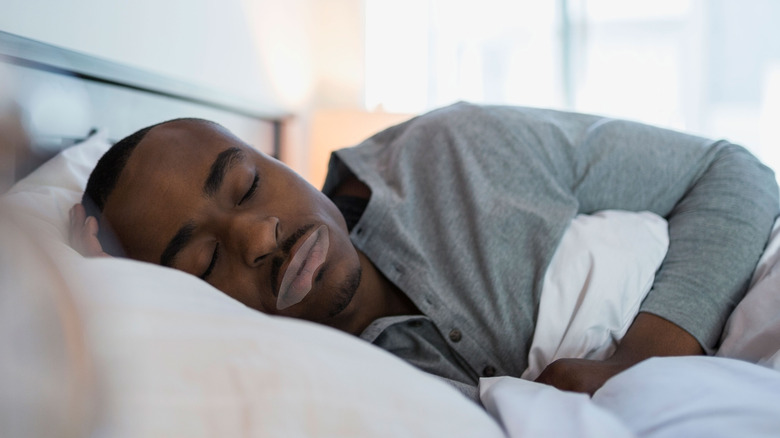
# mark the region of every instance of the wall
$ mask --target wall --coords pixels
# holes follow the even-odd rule
[[[262,108],[272,114],[291,114],[285,133],[284,160],[307,178],[311,163],[309,159],[310,123],[314,114],[321,109],[343,108],[352,109],[362,107],[363,100],[363,0],[136,0],[130,1],[108,0],[0,0],[0,30],[16,34],[214,88],[225,93],[257,101]]]
[[[91,0],[77,0],[65,2],[53,0],[3,0],[0,29],[23,36],[134,66],[191,82],[210,86],[230,94],[237,94],[263,102],[270,112],[280,111],[284,105],[282,97],[268,86],[268,72],[262,65],[243,4],[240,0],[228,0],[217,2],[206,0],[135,0],[131,2]],[[283,41],[289,36],[283,36],[279,39]]]
[[[320,187],[327,164],[330,150],[344,145],[340,143],[329,143],[330,136],[319,140],[313,137],[322,134],[314,128],[322,113],[362,110],[364,103],[364,33],[363,0],[296,0],[276,7],[287,13],[295,15],[303,27],[304,38],[298,46],[299,51],[291,51],[281,47],[271,40],[261,46],[263,52],[283,51],[284,55],[274,56],[277,64],[282,60],[291,64],[298,64],[296,68],[281,69],[280,76],[299,75],[306,76],[305,80],[293,81],[292,87],[306,85],[307,90],[297,90],[301,97],[295,105],[294,116],[286,123],[283,160],[316,186]],[[262,7],[254,8],[256,31],[260,33],[273,29],[276,13],[267,13],[273,8],[270,3]],[[271,34],[283,33],[284,29],[272,30]],[[360,123],[362,119],[350,121],[350,126],[354,123]],[[301,57],[299,53],[309,53],[307,58]],[[364,127],[358,126],[359,131],[363,132]]]

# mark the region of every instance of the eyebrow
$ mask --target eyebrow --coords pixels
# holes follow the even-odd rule
[[[207,177],[202,188],[203,194],[208,197],[213,197],[219,190],[229,169],[239,162],[244,158],[244,153],[238,147],[233,147],[223,151],[219,154],[212,164]],[[197,225],[193,221],[189,221],[181,227],[170,241],[164,250],[160,258],[160,265],[170,267],[172,266],[178,254],[191,240]]]
[[[194,231],[196,227],[194,222],[189,222],[181,227],[168,244],[162,254],[160,260],[160,265],[164,266],[171,267],[177,255],[188,243],[191,239]]]
[[[202,189],[205,196],[212,197],[219,191],[227,171],[244,158],[244,154],[238,147],[232,147],[221,152],[212,164],[208,175],[205,181]]]

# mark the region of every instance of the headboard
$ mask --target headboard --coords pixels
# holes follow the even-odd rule
[[[111,140],[117,140],[148,125],[180,117],[194,117],[208,119],[220,123],[246,142],[272,156],[279,157],[281,123],[285,115],[278,112],[269,112],[267,105],[140,69],[0,31],[0,86],[9,88],[20,110],[23,121],[31,140],[32,157],[16,160],[14,179],[19,179],[60,150],[87,136],[92,129],[106,129]]]

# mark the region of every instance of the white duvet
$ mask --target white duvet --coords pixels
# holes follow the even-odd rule
[[[720,437],[780,437],[780,375],[777,371],[738,360],[718,357],[674,357],[650,359],[612,378],[591,398],[583,394],[560,391],[552,387],[520,379],[501,377],[481,380],[481,397],[485,408],[501,422],[507,435],[512,438],[527,437],[659,438]]]
[[[609,380],[593,397],[564,391],[523,379],[500,377],[480,380],[480,397],[485,407],[502,425],[510,437],[714,437],[780,437],[780,280],[777,265],[780,260],[780,226],[776,224],[771,240],[759,263],[747,295],[729,319],[717,357],[690,357],[656,358],[645,361]],[[665,256],[668,240],[665,220],[651,214],[609,211],[590,216],[578,216],[567,231],[546,275],[538,322],[524,378],[533,379],[552,361],[564,357],[603,359],[612,352],[617,341],[624,335],[651,285],[654,274]]]

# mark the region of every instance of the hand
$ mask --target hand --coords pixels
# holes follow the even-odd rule
[[[615,375],[630,367],[632,363],[618,361],[609,359],[604,361],[583,359],[558,359],[546,367],[536,380],[536,382],[552,385],[561,390],[586,393],[592,396],[605,382]]]
[[[72,247],[85,257],[110,257],[110,255],[104,252],[101,244],[97,236],[99,228],[97,220],[94,216],[86,217],[86,211],[82,204],[76,204],[71,208],[70,214],[69,240]]]
[[[702,355],[704,351],[696,339],[681,327],[661,317],[648,313],[640,312],[612,356],[604,361],[580,359],[559,359],[547,366],[535,381],[552,385],[560,389],[587,393],[593,395],[609,378],[650,357],[663,356]]]

